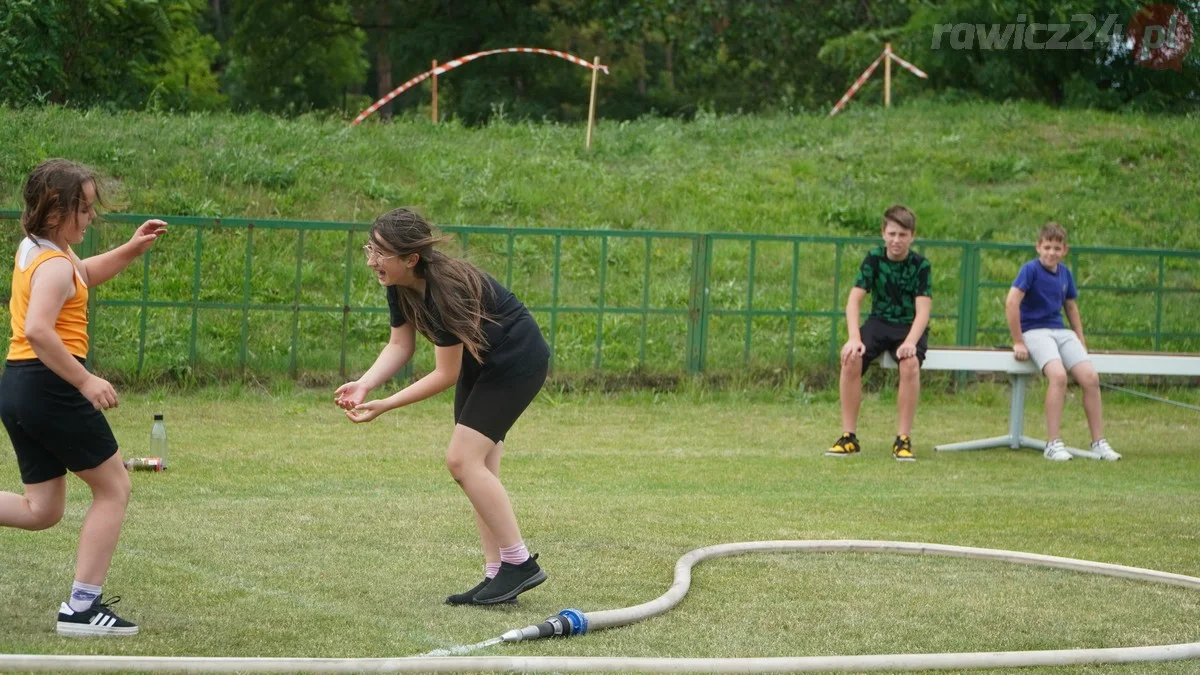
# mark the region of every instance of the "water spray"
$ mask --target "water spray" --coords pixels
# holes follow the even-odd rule
[[[589,627],[589,622],[586,614],[576,609],[565,609],[541,623],[507,631],[500,636],[500,641],[507,643],[521,642],[527,640],[555,637],[569,637],[586,634]]]

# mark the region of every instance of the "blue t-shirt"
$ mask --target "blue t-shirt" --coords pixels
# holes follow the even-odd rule
[[[1062,313],[1066,301],[1077,298],[1077,290],[1070,270],[1061,261],[1054,272],[1047,270],[1037,258],[1023,265],[1012,285],[1025,293],[1020,306],[1021,332],[1042,328],[1060,329],[1064,328]]]

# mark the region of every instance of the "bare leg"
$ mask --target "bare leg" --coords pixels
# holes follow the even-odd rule
[[[57,478],[34,484],[25,485],[24,496],[9,492],[0,492],[0,526],[13,527],[28,530],[44,530],[58,523],[63,516],[66,498],[66,477],[62,476]]]
[[[1070,372],[1072,376],[1082,389],[1083,393],[1083,404],[1091,436],[1092,443],[1103,438],[1102,404],[1099,377],[1090,361],[1084,361],[1074,366]]]
[[[518,544],[521,540],[519,528],[507,493],[496,475],[485,465],[485,460],[496,447],[496,443],[479,432],[461,425],[456,425],[446,456],[447,466],[452,476],[464,491],[478,515],[492,536],[492,544],[502,547]]]
[[[843,431],[852,433],[856,433],[857,421],[861,403],[862,393],[862,358],[858,355],[852,355],[841,367],[839,387]]]
[[[920,393],[920,365],[916,356],[903,359],[899,362],[900,380],[898,391],[898,435],[910,437]]]
[[[1067,383],[1067,376],[1061,360],[1055,360],[1050,362],[1043,368],[1043,372],[1047,379],[1047,390],[1045,398],[1045,415],[1048,435],[1047,441],[1061,438],[1061,423],[1064,406]]]
[[[480,536],[481,543],[487,564],[500,564],[500,546],[477,510],[473,506],[472,511]],[[493,446],[484,459],[484,465],[492,474],[499,478],[500,461],[503,453],[503,440]]]
[[[84,519],[80,539],[75,580],[98,586],[103,585],[118,541],[131,491],[130,479],[118,452],[99,466],[76,474],[92,489],[93,501]]]

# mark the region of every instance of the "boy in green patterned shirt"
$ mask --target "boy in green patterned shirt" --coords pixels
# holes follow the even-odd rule
[[[931,265],[926,258],[910,250],[916,227],[916,216],[905,206],[894,205],[885,212],[882,225],[884,245],[869,252],[863,262],[847,302],[846,315],[849,337],[841,351],[840,398],[844,433],[825,454],[829,456],[844,457],[860,453],[861,446],[856,434],[857,419],[861,402],[862,377],[871,362],[886,350],[899,364],[900,380],[898,392],[898,432],[892,448],[893,457],[899,461],[915,461],[910,436],[920,388],[920,365],[925,358],[931,309]],[[858,324],[862,299],[869,293],[874,297],[869,318],[860,328]]]

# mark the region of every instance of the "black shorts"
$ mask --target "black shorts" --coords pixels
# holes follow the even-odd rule
[[[458,381],[455,394],[454,421],[479,432],[495,442],[501,442],[518,418],[537,395],[545,381],[548,371],[548,359],[527,369],[508,369],[497,372],[487,366],[468,369],[465,364]]]
[[[869,317],[860,329],[861,339],[865,346],[862,362],[862,372],[866,372],[871,362],[886,351],[897,361],[896,350],[906,339],[911,328],[912,324],[893,324],[874,317]],[[928,334],[927,327],[916,345],[916,354],[919,364],[923,364],[926,357]]]
[[[79,391],[37,360],[7,362],[0,383],[0,417],[13,445],[23,484],[35,484],[63,476],[68,471],[77,472],[95,468],[113,456],[119,448],[106,418]]]

